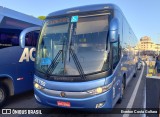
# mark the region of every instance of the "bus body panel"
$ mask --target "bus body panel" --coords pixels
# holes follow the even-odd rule
[[[39,103],[45,105],[47,105],[48,107],[48,105],[56,107],[58,107],[57,102],[58,101],[70,102],[71,103],[71,107],[69,108],[96,108],[96,104],[103,102],[105,102],[103,108],[112,108],[112,89],[111,89],[105,93],[99,95],[93,96],[89,98],[85,98],[81,99],[83,98],[79,99],[69,98],[56,97],[47,95],[43,93],[38,90],[35,89],[34,91],[37,97],[39,97],[40,101]]]
[[[32,24],[33,27],[33,23],[35,25],[37,25],[41,26],[42,25],[42,21],[37,18],[36,18],[32,16],[27,15],[16,11],[14,10],[9,9],[5,7],[0,6],[0,22],[2,18],[3,19],[5,17],[11,18],[14,19],[21,21],[23,21],[27,23]]]
[[[20,59],[22,55],[24,49],[23,49],[18,46],[14,46],[16,47],[10,47],[2,49],[0,49],[1,56],[1,59],[0,66],[2,66],[0,70],[0,74],[5,74],[11,76],[13,81],[14,91],[15,94],[20,93],[24,91],[27,91],[33,89],[33,81],[34,67],[34,63],[29,57],[29,61],[28,62],[24,60],[23,62],[19,62]]]
[[[107,81],[105,79],[107,78],[102,78],[98,80],[89,81],[85,82],[65,82],[49,81],[36,76],[34,76],[34,81],[37,82],[35,81],[42,82],[40,81],[45,82],[45,88],[52,90],[65,91],[74,91],[72,92],[76,91],[80,92],[78,91],[86,91],[94,88],[99,87],[104,85],[105,81],[109,83],[108,84],[113,80],[109,77]]]
[[[112,100],[111,100],[113,96],[112,89],[111,89],[104,93],[99,95],[93,96],[86,98],[72,98],[62,97],[61,98],[60,93],[57,97],[52,95],[49,95],[44,92],[40,91],[36,89],[34,89],[35,95],[40,99],[42,104],[47,105],[58,107],[57,105],[57,101],[61,101],[68,102],[68,100],[71,104],[71,108],[95,108],[97,103],[105,102],[104,106],[102,107],[107,108],[112,108]],[[111,79],[113,78],[112,76],[110,77],[97,80],[86,82],[69,83],[63,82],[58,82],[50,81],[40,78],[36,76],[35,77],[34,81],[40,80],[37,82],[45,82],[45,88],[51,90],[62,91],[77,92],[77,93],[82,91],[86,91],[97,87],[102,86],[105,84],[103,83],[108,83],[113,80]],[[108,80],[105,80],[106,79]]]
[[[116,5],[110,4],[97,4],[99,5],[95,4],[97,5],[87,5],[78,7],[70,8],[62,10],[56,11],[51,13],[46,17],[48,18],[56,16],[59,16],[67,14],[76,13],[81,12],[84,13],[82,12],[95,11],[100,10],[105,9],[103,10],[108,9],[112,9],[116,8],[120,10]]]
[[[118,62],[114,67],[113,65],[113,73],[105,78],[101,78],[96,80],[85,82],[66,82],[50,81],[40,76],[36,76],[36,74],[35,73],[34,82],[39,84],[42,85],[37,81],[40,80],[46,83],[43,87],[50,90],[56,90],[62,92],[76,91],[78,92],[85,91],[91,89],[97,88],[102,86],[107,85],[112,82],[113,82],[112,86],[109,90],[104,93],[96,95],[94,95],[88,98],[81,98],[77,99],[73,98],[62,97],[60,96],[60,92],[58,96],[50,95],[46,94],[40,90],[34,88],[35,93],[35,97],[40,104],[48,105],[53,106],[57,106],[57,101],[71,102],[71,108],[96,108],[96,104],[103,102],[104,102],[104,105],[100,108],[113,108],[119,99],[121,95],[121,86],[123,79],[124,81],[126,86],[127,86],[130,80],[136,71],[136,66],[138,58],[134,48],[136,47],[137,41],[136,37],[133,32],[129,25],[120,9],[116,6],[112,4],[106,4],[102,5],[95,5],[79,7],[72,8],[59,11],[49,14],[47,18],[49,19],[67,14],[67,12],[72,11],[74,12],[73,14],[79,13],[80,12],[84,13],[85,12],[102,10],[102,8],[104,8],[109,9],[113,11],[113,18],[117,18],[118,20],[119,26],[118,30],[119,38],[119,44],[118,46],[120,50],[121,51],[116,54],[121,54]],[[111,48],[111,51],[117,51],[113,49],[115,48]],[[114,55],[111,59],[115,59]],[[111,46],[116,47],[114,44]],[[72,14],[71,12],[69,13]]]
[[[41,26],[43,22],[40,20],[31,16],[6,8],[0,6],[0,56],[0,67],[1,65],[0,72],[0,82],[3,83],[5,79],[11,79],[12,81],[13,86],[7,82],[5,82],[7,86],[10,90],[14,90],[11,94],[11,91],[10,92],[10,96],[16,94],[33,89],[33,83],[34,65],[33,58],[35,58],[35,51],[31,48],[35,48],[36,39],[32,34],[28,35],[28,40],[26,42],[26,48],[24,49],[19,46],[19,35],[23,29],[34,26]],[[24,53],[24,50],[28,47],[27,52]],[[19,60],[21,59],[22,61]]]

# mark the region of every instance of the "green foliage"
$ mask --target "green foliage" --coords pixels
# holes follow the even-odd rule
[[[46,16],[38,16],[39,19],[44,20],[46,19]]]

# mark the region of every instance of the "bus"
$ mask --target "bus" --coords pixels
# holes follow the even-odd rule
[[[37,26],[42,26],[42,21],[37,18],[27,15],[24,14],[10,9],[0,6],[0,107],[2,107],[6,102],[8,97],[17,94],[33,89],[33,85],[34,67],[35,52],[35,48],[37,41],[38,37],[38,33],[34,32],[28,33],[26,38],[24,42],[25,42],[26,46],[23,50],[19,44],[19,38],[21,31],[25,29],[26,28]]]
[[[113,4],[99,4],[95,5],[90,5],[71,8],[58,11],[50,13],[47,17],[44,24],[42,29],[37,43],[36,54],[35,68],[34,83],[34,95],[38,103],[45,105],[56,107],[71,108],[113,108],[117,102],[121,102],[123,98],[125,90],[128,84],[132,78],[136,76],[137,69],[138,55],[137,45],[138,41],[135,35],[119,7]]]

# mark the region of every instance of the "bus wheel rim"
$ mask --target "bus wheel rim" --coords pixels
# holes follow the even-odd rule
[[[1,88],[0,90],[0,102],[3,102],[4,98],[4,92]]]

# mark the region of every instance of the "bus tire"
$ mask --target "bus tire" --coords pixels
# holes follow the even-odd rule
[[[1,83],[0,84],[0,108],[4,106],[5,105],[9,95],[7,86]]]
[[[119,104],[122,102],[124,94],[125,86],[125,82],[124,77],[121,84],[121,90],[120,97],[118,101]]]
[[[137,69],[135,69],[135,72],[133,76],[134,77],[138,76],[137,75]]]
[[[136,73],[134,73],[133,77],[136,77]]]

